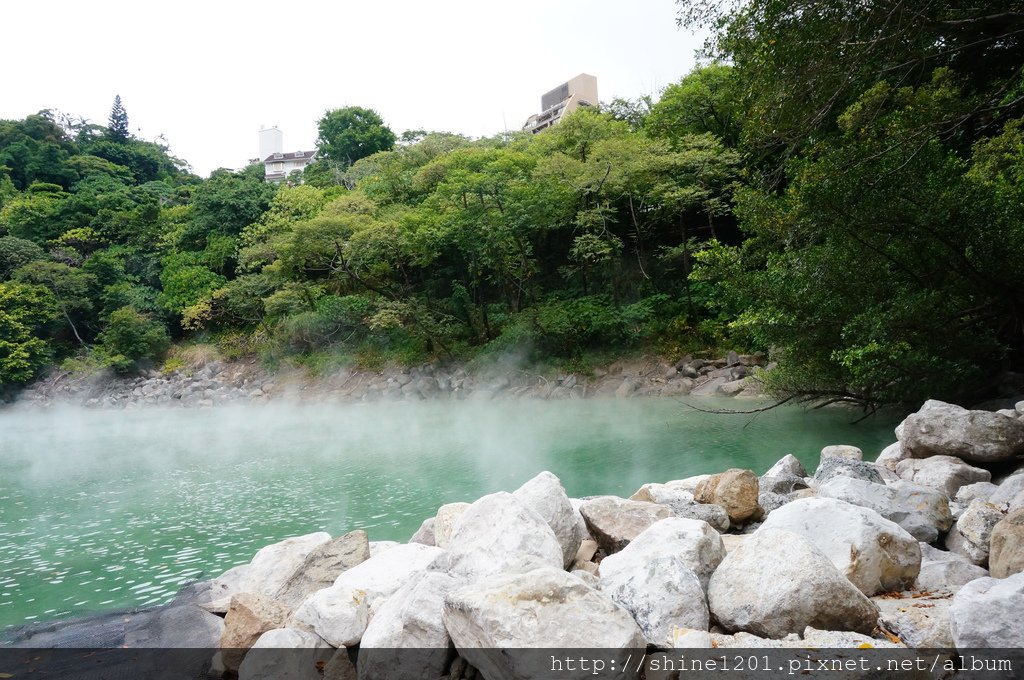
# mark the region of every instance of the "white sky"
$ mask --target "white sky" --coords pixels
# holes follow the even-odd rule
[[[487,0],[250,1],[182,0],[166,3],[105,0],[58,0],[45,3],[4,3],[4,51],[9,61],[0,90],[0,119],[19,119],[48,107],[105,125],[115,93],[121,95],[134,134],[148,140],[164,133],[173,152],[204,176],[217,167],[239,168],[258,155],[258,129],[276,125],[283,131],[285,151],[314,149],[317,119],[327,110],[354,104],[375,109],[398,135],[405,129],[445,130],[480,137],[518,128],[540,105],[541,94],[583,71],[597,77],[600,100],[657,93],[692,69],[700,38],[676,26],[675,0],[554,0],[516,3]]]

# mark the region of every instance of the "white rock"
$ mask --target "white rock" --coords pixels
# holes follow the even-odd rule
[[[243,564],[232,568],[212,580],[210,589],[204,594],[199,603],[202,608],[213,613],[223,614],[227,612],[232,597],[240,593],[247,580],[246,575],[251,568],[250,564]]]
[[[459,653],[487,678],[516,680],[549,677],[551,673],[551,659],[547,655],[506,653],[501,650],[532,648],[595,649],[612,650],[620,668],[628,656],[646,648],[644,636],[628,612],[578,578],[558,568],[545,567],[527,573],[497,575],[480,582],[448,593],[445,599],[443,620]]]
[[[436,678],[443,676],[448,658],[448,649],[451,641],[442,619],[444,596],[461,583],[445,573],[426,571],[419,573],[392,595],[375,613],[361,640],[358,669],[360,678],[374,678],[387,677],[393,680],[419,680],[424,677]]]
[[[702,588],[706,592],[712,574],[724,558],[726,553],[722,537],[707,522],[682,518],[667,518],[655,523],[641,533],[621,551],[605,558],[600,564],[599,572],[604,583],[620,582],[652,561],[665,557],[674,556],[681,558],[683,564],[697,576]]]
[[[909,458],[909,454],[903,451],[901,443],[898,441],[884,448],[875,461],[876,465],[884,467],[890,470],[895,471],[897,464],[903,460]]]
[[[796,457],[791,454],[787,454],[773,465],[769,470],[764,473],[763,477],[771,477],[794,476],[802,478],[808,476],[807,471],[801,462]]]
[[[908,589],[913,586],[921,566],[921,553],[917,540],[901,527],[868,508],[857,506],[833,498],[807,498],[794,501],[772,512],[756,532],[778,529],[792,532],[802,536],[821,551],[860,591],[869,596],[882,592]]]
[[[401,545],[396,541],[370,541],[368,545],[369,547],[369,553],[370,557],[379,555]]]
[[[863,460],[863,452],[859,447],[848,445],[832,445],[824,447],[821,451],[819,461],[830,458],[838,458],[859,461]]]
[[[449,572],[454,576],[473,580],[499,573],[521,573],[545,566],[564,568],[563,550],[550,527],[540,515],[526,507],[510,493],[500,492],[485,496],[475,502],[460,516],[450,539],[448,557]]]
[[[440,548],[413,543],[400,545],[373,557],[341,574],[332,587],[348,588],[365,592],[371,610],[375,607],[378,601],[391,595],[409,580],[417,572],[425,569],[446,553]]]
[[[728,531],[731,525],[726,509],[719,505],[699,503],[695,500],[691,491],[687,490],[691,481],[699,478],[692,478],[664,484],[653,483],[645,484],[627,500],[648,502],[666,506],[678,517],[706,521],[719,532]],[[710,475],[701,475],[700,481],[710,478]]]
[[[662,647],[673,646],[673,632],[678,626],[707,630],[709,623],[705,592],[698,578],[683,559],[677,555],[665,555],[641,562],[632,569],[615,571],[609,574],[601,573],[601,590],[630,613],[643,632],[648,643]]]
[[[589,530],[583,517],[579,510],[582,505],[585,501],[577,498],[570,498],[570,503],[573,509],[574,514],[574,518],[581,540],[593,540]]]
[[[316,592],[301,605],[292,615],[293,623],[310,627],[318,635],[334,647],[346,647],[358,644],[369,622],[369,605],[366,592],[356,588],[335,585]]]
[[[552,472],[544,471],[522,485],[513,495],[517,499],[525,506],[540,515],[548,524],[562,548],[563,554],[563,566],[567,568],[571,566],[581,543],[582,538],[576,523],[576,514],[560,481]]]
[[[880,609],[880,620],[886,629],[898,635],[901,640],[910,647],[936,649],[950,649],[954,646],[950,628],[950,618],[949,609],[952,601],[948,593],[923,595],[915,593],[913,597],[898,598],[880,597],[871,599]]]
[[[643,531],[659,520],[674,517],[675,513],[668,507],[649,502],[628,500],[612,496],[605,496],[587,500],[579,509],[586,521],[590,532],[606,554],[612,554],[622,549]]]
[[[1009,461],[1024,453],[1024,422],[997,413],[976,410],[970,411],[958,406],[934,400],[928,400],[918,412],[907,417],[896,432],[905,450],[913,457],[922,458],[935,455],[950,455],[972,462],[989,463]]]
[[[243,576],[239,585],[239,592],[255,592],[273,597],[303,564],[308,554],[323,544],[331,540],[330,534],[322,531],[301,536],[289,538],[267,546],[257,552]]]
[[[470,503],[459,502],[442,505],[438,510],[435,518],[434,529],[434,546],[446,549],[456,522],[463,512],[470,507]]]
[[[919,543],[922,553],[922,565],[917,581],[917,588],[924,591],[955,593],[964,585],[969,582],[989,575],[987,570],[972,563],[961,555],[935,548],[926,543]]]
[[[675,628],[672,633],[671,647],[675,649],[708,649],[712,648],[712,642],[710,633],[708,631],[685,628]]]
[[[292,628],[281,628],[268,631],[261,636],[246,655],[238,670],[238,680],[316,680],[318,675],[317,663],[330,658],[329,650],[333,651],[326,642],[313,633]]]
[[[988,500],[991,504],[1007,506],[1010,510],[1015,508],[1009,508],[1011,504],[1024,490],[1024,474],[1016,473],[999,482],[997,489],[993,493]]]
[[[971,500],[966,510],[960,515],[955,525],[946,536],[945,545],[952,552],[962,555],[976,565],[985,566],[988,562],[992,529],[1004,516],[1003,512],[996,506],[979,499]]]
[[[885,485],[878,484],[859,479],[841,476],[832,479],[817,489],[818,497],[833,498],[873,509],[885,518],[898,524],[920,541],[929,542],[935,541],[940,533],[948,530],[953,522],[946,495],[934,490],[901,480]]]
[[[708,593],[711,615],[729,632],[743,631],[774,638],[801,631],[808,626],[831,630],[850,630],[870,634],[877,622],[877,608],[844,576],[837,570],[826,556],[805,539],[791,532],[775,530],[756,532],[740,546],[728,554],[712,576]]]
[[[979,482],[990,482],[991,472],[969,465],[960,459],[952,456],[937,455],[922,459],[907,459],[898,463],[895,471],[900,478],[943,492],[950,498],[954,498],[962,486]]]
[[[1024,648],[1024,617],[1020,616],[1024,608],[1024,573],[1017,573],[1005,579],[981,578],[966,584],[954,597],[951,609],[951,628],[954,641],[958,649],[980,648]]]
[[[998,488],[996,485],[989,482],[978,482],[967,484],[959,488],[954,496],[956,502],[965,506],[973,500],[978,499],[988,501]]]

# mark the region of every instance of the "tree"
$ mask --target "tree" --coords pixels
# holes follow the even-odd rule
[[[34,377],[51,360],[52,352],[50,344],[40,336],[44,327],[52,321],[58,312],[52,294],[43,286],[9,282],[0,284],[0,386],[25,383]]]
[[[358,160],[378,152],[392,149],[396,140],[396,136],[375,111],[361,107],[351,106],[340,109],[330,110],[318,121],[319,135],[317,142],[318,154],[321,160],[346,168]]]
[[[142,360],[156,358],[169,347],[169,336],[163,325],[130,306],[125,306],[111,313],[107,327],[96,337],[100,342],[99,352],[104,362],[119,372],[128,371]]]
[[[128,116],[122,104],[120,96],[116,95],[111,110],[108,121],[108,138],[114,142],[127,142],[130,137]]]

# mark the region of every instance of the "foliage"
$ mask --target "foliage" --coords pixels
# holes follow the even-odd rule
[[[29,381],[51,361],[52,351],[42,334],[46,326],[56,315],[56,306],[52,295],[45,287],[13,282],[0,283],[0,386],[16,385]]]
[[[112,142],[121,143],[128,141],[130,137],[128,116],[123,106],[121,99],[119,95],[115,95],[115,97],[108,120],[108,137]]]
[[[317,154],[321,162],[347,168],[357,161],[380,151],[386,151],[392,148],[396,140],[394,133],[386,126],[377,112],[363,107],[351,106],[327,111],[318,122]]]
[[[111,313],[107,325],[97,338],[100,342],[97,351],[105,363],[118,371],[127,371],[137,365],[141,360],[158,358],[169,347],[169,337],[163,325],[153,320],[130,306],[125,306]]]

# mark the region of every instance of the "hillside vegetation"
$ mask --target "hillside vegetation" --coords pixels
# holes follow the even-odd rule
[[[871,404],[980,396],[1006,371],[1021,368],[1024,261],[1024,88],[1021,78],[1024,11],[993,6],[964,9],[932,3],[793,3],[758,0],[744,4],[684,4],[680,20],[713,27],[705,64],[651,99],[619,100],[573,114],[538,136],[516,133],[475,140],[449,133],[411,131],[395,136],[375,113],[355,106],[326,113],[320,123],[320,158],[289,186],[267,184],[260,165],[198,179],[162,145],[132,138],[119,98],[108,126],[89,125],[49,111],[0,124],[0,377],[5,386],[24,384],[56,361],[78,369],[109,367],[122,372],[163,358],[171,341],[215,344],[227,357],[256,353],[269,363],[416,362],[513,354],[523,360],[573,362],[630,351],[652,350],[668,356],[703,350],[767,350],[779,363],[767,385],[777,393]]]

